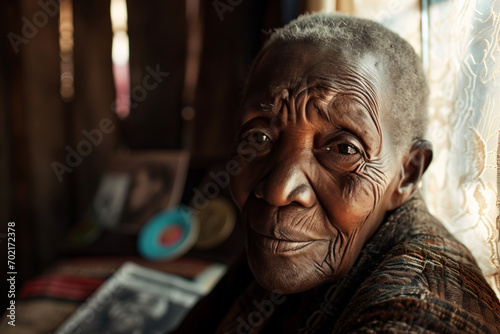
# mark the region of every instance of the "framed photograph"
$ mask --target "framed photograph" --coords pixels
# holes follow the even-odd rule
[[[102,227],[124,233],[136,234],[140,229],[153,215],[162,210],[170,208],[179,204],[182,195],[189,163],[189,154],[184,151],[145,151],[143,152],[120,152],[110,160],[107,171],[102,177],[92,204],[89,214],[90,219],[94,220]]]

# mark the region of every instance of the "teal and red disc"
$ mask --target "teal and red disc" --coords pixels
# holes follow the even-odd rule
[[[199,228],[196,219],[189,208],[185,207],[177,207],[173,209],[161,211],[150,219],[142,229],[138,237],[137,247],[140,255],[151,260],[163,260],[176,258],[186,253],[193,245],[197,240]]]

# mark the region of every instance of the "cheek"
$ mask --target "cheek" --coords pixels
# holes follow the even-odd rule
[[[377,202],[378,194],[383,193],[384,184],[377,182],[364,173],[353,173],[344,181],[343,193],[342,198],[348,203],[348,207],[353,209],[358,207],[359,214],[366,214],[372,211]]]
[[[336,186],[330,186],[330,189],[337,189],[336,195],[330,191],[324,196],[327,199],[322,201],[325,203],[336,203],[334,204],[325,206],[328,214],[342,232],[348,236],[354,231],[359,229],[375,210],[387,187],[386,179],[383,173],[367,166],[349,174],[339,179]]]

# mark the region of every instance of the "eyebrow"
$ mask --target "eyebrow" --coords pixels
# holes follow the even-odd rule
[[[240,126],[242,126],[251,119],[255,117],[263,117],[268,119],[272,119],[278,115],[274,109],[274,104],[272,103],[252,102],[242,106],[242,113],[240,117],[240,122],[241,120]]]
[[[315,110],[320,117],[320,118],[329,122],[330,123],[332,123],[332,117],[329,111],[328,112],[328,108],[325,108],[316,104],[315,103],[314,108]]]
[[[324,102],[326,102],[326,97],[331,95],[331,101],[332,101],[339,96],[346,95],[343,94],[335,87],[331,85],[323,83],[321,79],[312,86],[308,88],[308,94],[315,99]],[[332,122],[332,118],[328,108],[324,108],[315,103],[314,106],[319,116],[323,119],[331,123]],[[327,106],[329,103],[325,103]]]

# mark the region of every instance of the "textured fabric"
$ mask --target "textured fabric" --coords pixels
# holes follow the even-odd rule
[[[263,333],[288,332],[311,333],[369,333],[376,332],[399,333],[500,333],[500,304],[495,294],[485,280],[470,252],[449,233],[428,211],[421,197],[417,196],[391,214],[363,249],[356,263],[346,276],[341,280],[301,294],[281,296],[276,292],[266,291],[254,283],[240,296],[219,327],[218,333]]]

